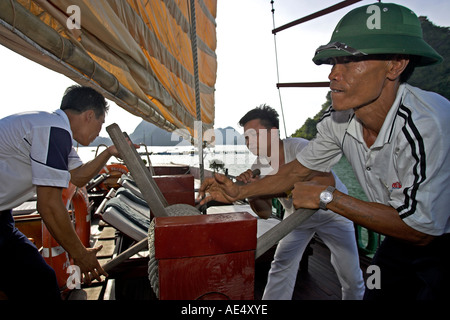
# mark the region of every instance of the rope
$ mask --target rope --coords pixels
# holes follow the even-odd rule
[[[13,0],[10,0],[10,2],[13,13],[13,14],[12,28],[13,34],[16,28],[16,11],[15,6],[13,2]]]
[[[201,104],[200,97],[199,80],[198,61],[197,44],[196,21],[195,4],[195,0],[190,0],[190,21],[191,41],[191,45],[193,57],[194,69],[195,93],[196,108],[197,122],[196,128],[197,133],[198,153],[199,157],[200,177],[200,181],[203,182],[204,178],[204,173],[203,150],[203,135],[201,115]]]
[[[280,83],[279,71],[278,58],[277,50],[276,33],[274,33],[274,41],[275,55],[276,65],[277,79],[277,83]],[[283,123],[285,132],[285,136],[287,139],[287,133],[285,121],[283,106],[281,95],[281,92],[279,87],[277,87],[279,98]],[[274,15],[275,11],[274,6],[274,0],[271,0],[271,4],[272,8],[271,13],[272,11],[273,29],[275,29],[275,19]]]

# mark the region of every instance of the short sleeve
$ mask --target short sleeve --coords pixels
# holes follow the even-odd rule
[[[309,142],[307,146],[299,153],[297,155],[297,159],[301,164],[310,169],[325,172],[330,172],[332,167],[338,162],[342,155],[342,150],[340,144],[341,139],[333,134],[338,131],[333,126],[331,117],[328,117],[317,124],[317,133],[315,138]]]
[[[37,185],[63,187],[67,187],[70,180],[69,165],[69,155],[72,150],[72,139],[70,133],[65,129],[58,127],[33,127],[32,144],[30,154],[32,170],[32,184]]]

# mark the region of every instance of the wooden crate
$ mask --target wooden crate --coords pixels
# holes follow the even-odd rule
[[[194,206],[195,204],[194,183],[194,179],[193,175],[188,174],[184,175],[175,175],[155,176],[153,177],[157,185],[162,193],[166,199],[169,205],[182,203]]]
[[[244,212],[219,214],[176,217],[157,217],[155,221],[155,257],[159,262],[159,299],[164,300],[227,299],[250,300],[254,298],[254,272],[257,224],[256,219],[248,213]]]

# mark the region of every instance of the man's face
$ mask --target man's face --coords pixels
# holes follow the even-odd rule
[[[381,60],[363,60],[359,61],[348,57],[335,58],[335,62],[329,75],[332,102],[334,110],[341,110],[356,109],[372,103],[379,99],[383,92],[387,79],[388,66],[391,61]]]
[[[81,144],[86,146],[93,142],[100,132],[102,128],[102,126],[105,121],[105,116],[104,114],[97,119],[93,110],[86,110],[82,115],[84,114],[83,118],[84,122],[84,125],[80,133],[79,137],[77,141]]]
[[[259,119],[255,119],[247,122],[244,126],[244,133],[246,144],[248,148],[254,155],[259,156],[271,156],[271,135],[275,133],[278,140],[278,131],[276,128],[268,129],[262,125]]]
[[[94,113],[94,116],[92,117],[92,121],[90,125],[91,134],[90,135],[88,139],[91,141],[89,143],[93,142],[95,139],[99,134],[105,121],[105,116],[104,114],[97,118]]]

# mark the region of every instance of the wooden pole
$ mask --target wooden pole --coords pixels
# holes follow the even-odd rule
[[[160,191],[152,177],[150,172],[141,159],[134,148],[128,143],[118,125],[114,123],[107,127],[106,129],[116,147],[140,190],[145,201],[146,201],[154,216],[158,217],[161,216],[168,216],[168,215],[165,209],[166,203],[163,203],[161,198]]]
[[[324,9],[317,12],[291,22],[279,27],[272,30],[272,33],[275,34],[280,31],[287,29],[294,26],[308,21],[319,17],[333,12],[360,1],[362,0],[345,0],[332,6]]]
[[[328,87],[330,86],[330,82],[304,82],[302,83],[299,82],[295,83],[278,83],[276,84],[277,88],[299,87],[309,88],[316,87]]]
[[[283,220],[278,224],[268,231],[262,235],[257,239],[257,245],[256,249],[255,258],[256,259],[262,255],[280,240],[305,221],[316,212],[316,210],[304,209],[299,209]]]
[[[148,246],[148,237],[146,237],[120,254],[103,265],[103,269],[108,273],[112,270],[130,257],[139,252],[146,249]]]

